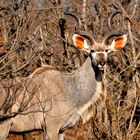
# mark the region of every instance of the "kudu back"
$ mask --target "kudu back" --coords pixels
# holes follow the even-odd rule
[[[38,69],[34,72],[27,78],[16,78],[13,80],[11,80],[14,86],[10,88],[11,96],[13,94],[15,98],[15,102],[12,106],[11,112],[21,112],[13,117],[7,120],[0,124],[0,140],[4,140],[10,131],[13,132],[18,132],[29,131],[37,129],[42,129],[46,128],[46,139],[55,140],[63,140],[63,133],[67,128],[72,127],[82,118],[84,123],[85,122],[92,117],[92,111],[91,106],[103,97],[103,85],[102,81],[105,67],[107,60],[107,54],[111,51],[115,51],[119,50],[124,47],[126,43],[127,37],[126,35],[117,36],[112,42],[111,44],[107,44],[107,40],[116,35],[116,33],[108,36],[100,43],[98,43],[89,35],[84,32],[77,33],[73,34],[72,38],[74,46],[82,51],[86,52],[87,58],[85,62],[81,67],[74,71],[70,73],[64,71],[60,71],[50,66],[44,66]],[[1,92],[4,90],[0,90]],[[88,44],[87,39],[89,42]]]

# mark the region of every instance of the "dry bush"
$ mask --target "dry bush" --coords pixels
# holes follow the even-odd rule
[[[91,33],[95,39],[99,41],[103,39],[106,34],[115,30],[119,30],[128,34],[128,42],[125,48],[120,52],[109,54],[105,85],[106,89],[106,105],[102,108],[97,106],[96,115],[85,126],[80,122],[75,128],[66,132],[66,140],[108,139],[106,140],[114,139],[119,140],[132,139],[139,140],[140,124],[139,120],[140,114],[140,47],[139,49],[140,41],[140,17],[139,13],[140,2],[137,0],[134,1],[130,0],[116,0],[118,1],[110,0],[87,0],[85,6],[82,0],[72,0],[67,2],[70,6],[69,10],[77,14],[82,19],[83,29]],[[80,52],[74,48],[71,47],[71,36],[75,30],[76,26],[76,22],[70,17],[65,17],[63,13],[63,4],[58,0],[30,0],[10,1],[6,0],[1,2],[0,11],[0,82],[5,79],[16,77],[24,77],[30,74],[38,67],[47,64],[55,66],[62,70],[66,70],[70,71],[76,68],[78,64],[75,61]],[[67,44],[66,44],[68,53],[66,56],[63,44],[63,39],[60,32],[59,23],[60,19],[66,20],[65,33]],[[117,14],[113,19],[112,26],[108,28],[108,17],[114,10],[121,10],[123,14]],[[78,62],[82,61],[78,57]]]

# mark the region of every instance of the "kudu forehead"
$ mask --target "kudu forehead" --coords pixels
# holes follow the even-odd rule
[[[99,52],[105,51],[107,47],[104,43],[96,43],[91,46],[91,50],[93,50]]]

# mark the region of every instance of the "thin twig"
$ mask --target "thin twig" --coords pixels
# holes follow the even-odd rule
[[[131,43],[132,47],[132,48],[133,61],[135,61],[136,51],[135,49],[133,35],[131,29],[131,25],[129,21],[128,22],[128,31]]]
[[[137,0],[135,0],[134,4],[135,2],[134,6],[133,11],[130,17],[132,20],[132,18],[134,15],[136,11],[137,5]]]

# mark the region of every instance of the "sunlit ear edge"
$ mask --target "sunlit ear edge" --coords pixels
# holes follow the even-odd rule
[[[89,50],[89,46],[85,38],[77,34],[73,34],[73,37],[72,38],[74,46],[80,49],[87,50]],[[82,46],[78,46],[78,43],[77,45],[76,41],[78,38],[82,38],[83,40],[83,46],[81,47]]]
[[[116,39],[113,40],[110,46],[108,46],[108,49],[112,51],[117,51],[124,47],[125,47],[127,39],[127,35],[123,35],[117,38],[123,38],[123,43],[119,48],[115,47],[115,45]]]

